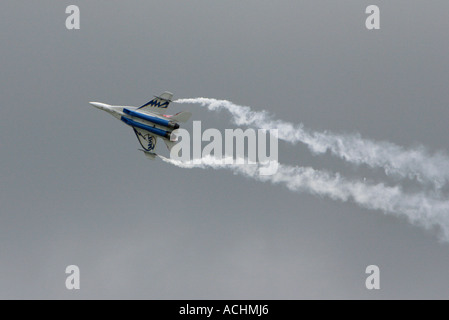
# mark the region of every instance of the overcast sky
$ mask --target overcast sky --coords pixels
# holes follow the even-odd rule
[[[45,298],[233,299],[449,298],[449,244],[440,242],[435,233],[383,212],[364,209],[351,202],[343,203],[234,175],[227,171],[176,168],[159,160],[151,161],[136,149],[141,148],[131,129],[104,112],[89,106],[89,100],[112,104],[141,105],[167,89],[178,98],[205,97],[225,99],[260,110],[268,110],[277,117],[319,131],[356,133],[371,139],[387,141],[406,147],[424,145],[432,152],[449,149],[447,120],[449,116],[449,26],[447,1],[362,1],[358,0],[230,1],[21,1],[3,0],[0,12],[1,101],[0,134],[0,299]],[[383,171],[354,166],[328,154],[313,156],[305,146],[279,143],[279,160],[285,164],[309,166],[351,176],[385,179]],[[201,120],[204,128],[234,128],[227,113],[212,113],[199,106],[172,104],[169,112],[192,111],[192,120]],[[365,28],[366,6],[377,3],[381,11],[381,30],[369,31]],[[81,289],[69,291],[65,286],[65,267],[74,264],[81,270]],[[380,290],[365,289],[365,267],[374,263],[380,267]],[[80,6],[81,30],[67,30],[65,8],[71,4]],[[167,156],[166,147],[160,142],[156,150]],[[182,126],[192,129],[192,121]]]

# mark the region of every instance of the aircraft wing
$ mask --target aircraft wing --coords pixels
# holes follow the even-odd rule
[[[138,109],[155,108],[167,108],[169,104],[172,100],[173,94],[169,92],[165,92],[160,95],[161,96],[156,96],[150,101],[138,108]]]
[[[140,128],[133,127],[135,133],[142,147],[145,151],[152,151],[156,146],[157,141],[157,137],[153,134],[148,131],[145,130]]]

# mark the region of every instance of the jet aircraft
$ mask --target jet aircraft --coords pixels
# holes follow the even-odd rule
[[[161,109],[166,109],[172,101],[173,94],[169,92],[165,92],[158,96],[154,96],[154,99],[139,107],[110,105],[99,102],[88,102],[93,106],[109,113],[126,124],[132,127],[143,149],[140,149],[148,156],[153,159],[156,155],[153,151],[156,146],[158,136],[164,141],[170,151],[177,140],[176,131],[179,127],[179,122],[187,122],[191,116],[190,112],[183,111],[173,115],[166,115],[161,112]]]

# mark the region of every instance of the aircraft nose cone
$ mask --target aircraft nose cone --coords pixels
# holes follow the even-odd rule
[[[103,103],[97,102],[90,102],[88,103],[95,107],[102,110],[106,109],[110,106],[108,105]]]

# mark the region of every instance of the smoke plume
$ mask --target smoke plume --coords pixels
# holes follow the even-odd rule
[[[170,159],[160,156],[162,160],[182,168],[225,169],[258,181],[283,185],[293,192],[304,192],[345,202],[352,202],[364,208],[381,211],[385,213],[404,217],[412,223],[431,229],[438,229],[440,237],[443,241],[449,242],[449,200],[445,198],[441,189],[449,182],[449,157],[443,152],[431,154],[423,147],[408,149],[386,141],[375,141],[362,138],[359,134],[337,134],[330,132],[317,132],[307,129],[301,124],[295,125],[291,123],[276,119],[266,111],[253,111],[250,107],[237,105],[229,101],[206,98],[193,98],[174,101],[180,103],[200,104],[212,111],[225,110],[231,114],[233,122],[239,126],[250,126],[266,130],[278,129],[278,138],[291,143],[303,142],[314,154],[322,154],[328,150],[334,155],[350,163],[358,165],[365,164],[372,168],[382,168],[386,173],[405,179],[415,179],[421,183],[421,191],[413,193],[406,193],[400,185],[389,186],[384,183],[369,183],[361,180],[350,180],[337,173],[314,169],[310,167],[291,166],[278,163],[278,171],[272,175],[260,175],[258,165],[237,165],[235,161],[225,162],[224,160],[208,156],[196,161],[182,161]]]
[[[390,187],[382,183],[374,184],[369,184],[365,182],[347,179],[338,174],[333,174],[328,172],[307,167],[291,166],[280,164],[276,173],[269,176],[259,175],[259,166],[253,165],[231,164],[224,159],[218,159],[211,156],[207,156],[200,159],[202,161],[182,161],[170,159],[158,155],[163,161],[182,168],[225,169],[237,174],[262,182],[283,185],[293,192],[304,192],[345,202],[351,201],[364,208],[381,211],[393,215],[406,217],[412,223],[431,229],[436,227],[439,231],[440,238],[444,241],[449,241],[449,202],[429,195],[425,193],[407,194],[398,186]]]
[[[220,100],[208,98],[193,98],[189,99],[180,99],[174,102],[180,103],[199,104],[213,111],[224,109],[231,114],[233,122],[237,125],[251,126],[263,129],[278,129],[280,139],[292,143],[302,142],[315,154],[322,154],[328,150],[334,155],[346,161],[357,165],[365,164],[372,168],[383,168],[386,174],[392,175],[402,178],[415,179],[421,183],[433,185],[438,189],[442,188],[449,180],[449,157],[443,152],[431,154],[422,147],[407,149],[389,142],[364,139],[358,134],[337,134],[330,132],[317,132],[306,129],[302,124],[295,125],[285,121],[274,119],[272,115],[265,111],[253,111],[250,107],[238,105],[226,100]]]

